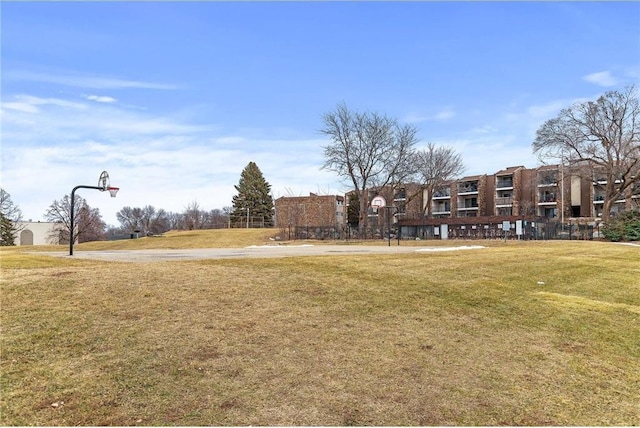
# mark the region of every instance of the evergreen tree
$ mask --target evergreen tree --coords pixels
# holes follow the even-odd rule
[[[237,227],[273,227],[273,211],[274,203],[271,194],[271,186],[265,179],[262,173],[258,167],[254,162],[249,162],[242,172],[238,185],[234,186],[238,194],[232,198],[233,206],[231,216],[232,223]]]
[[[0,246],[11,246],[15,245],[15,238],[24,227],[19,225],[22,220],[22,214],[20,208],[16,205],[12,201],[9,193],[0,187]]]
[[[359,218],[360,208],[359,197],[358,192],[351,192],[348,197],[349,198],[347,212],[347,222],[351,228],[357,228],[359,224]]]
[[[0,246],[14,246],[15,242],[14,229],[13,222],[9,219],[0,211]]]

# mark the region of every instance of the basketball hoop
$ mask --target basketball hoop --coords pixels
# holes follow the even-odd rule
[[[98,187],[102,187],[102,191],[106,190],[109,188],[110,184],[109,173],[108,175],[107,171],[103,171],[100,176],[98,182]]]
[[[78,185],[73,188],[71,194],[70,209],[70,213],[75,213],[74,209],[75,193],[77,189],[91,189],[98,190],[102,192],[108,190],[112,198],[115,197],[120,188],[116,187],[111,187],[110,182],[109,175],[106,170],[99,175],[98,186]],[[78,238],[74,234],[74,215],[70,215],[70,225],[69,229],[70,233],[69,240],[69,255],[73,256],[73,249],[74,241]]]
[[[116,197],[117,192],[119,191],[119,187],[107,187],[107,189],[110,193],[111,197]]]
[[[381,196],[375,196],[371,202],[371,207],[377,210],[377,209],[384,208],[386,205],[386,200]]]

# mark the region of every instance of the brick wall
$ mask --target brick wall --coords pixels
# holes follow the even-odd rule
[[[317,195],[312,193],[308,196],[302,197],[283,197],[276,199],[275,203],[276,219],[276,227],[284,228],[291,226],[343,226],[346,219],[346,210],[344,206],[344,197],[333,195]],[[342,213],[341,217],[338,213]]]

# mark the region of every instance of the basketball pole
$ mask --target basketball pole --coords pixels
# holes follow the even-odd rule
[[[104,187],[92,186],[83,185],[79,185],[74,187],[71,193],[70,214],[70,246],[69,255],[72,256],[73,254],[73,247],[75,238],[74,237],[74,216],[75,218],[74,205],[75,193],[77,189],[83,188],[88,189],[93,189],[103,191],[105,190]]]

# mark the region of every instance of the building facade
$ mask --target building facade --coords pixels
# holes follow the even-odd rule
[[[604,189],[607,183],[600,177],[571,172],[561,165],[546,165],[533,169],[517,166],[509,167],[490,175],[469,176],[447,183],[434,192],[431,199],[430,216],[399,219],[397,224],[407,237],[430,237],[437,233],[440,225],[458,225],[458,232],[464,235],[485,236],[499,236],[505,232],[501,228],[504,222],[512,222],[511,229],[519,222],[523,228],[522,235],[526,234],[526,226],[549,222],[597,225],[603,211]],[[625,195],[613,204],[612,215],[625,210],[640,207],[640,183],[636,183]]]
[[[18,231],[15,237],[15,244],[19,246],[32,245],[57,245],[61,243],[58,234],[55,232],[57,223],[51,222],[33,222],[18,222],[17,225]]]
[[[333,237],[342,233],[346,225],[346,218],[345,197],[336,195],[318,195],[310,192],[309,196],[281,197],[275,200],[275,225],[287,239],[299,239]]]
[[[561,165],[546,165],[531,169],[521,166],[511,166],[494,173],[463,177],[443,184],[435,189],[430,196],[427,189],[416,183],[368,189],[367,217],[368,229],[365,237],[373,238],[387,236],[392,228],[394,237],[398,234],[404,238],[424,238],[443,237],[443,224],[452,229],[446,234],[453,237],[503,237],[506,233],[531,237],[552,236],[550,229],[556,230],[568,223],[593,228],[597,226],[603,210],[605,181],[600,177],[571,171]],[[354,236],[356,226],[348,227],[347,218],[349,203],[356,202],[353,191],[343,197],[334,195],[320,196],[312,193],[304,197],[283,197],[276,200],[276,226],[282,229],[298,229],[306,232],[293,234],[294,237],[338,236],[334,231],[341,231],[340,237]],[[640,207],[640,183],[636,183],[625,195],[613,204],[612,213]],[[386,208],[371,208],[371,202],[375,196],[382,196],[386,202]],[[332,231],[327,235],[324,229]]]

